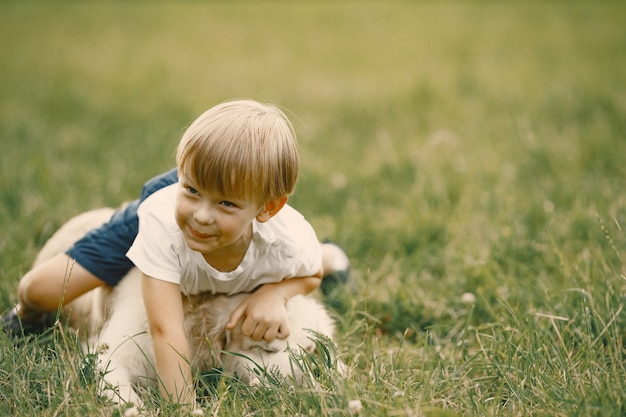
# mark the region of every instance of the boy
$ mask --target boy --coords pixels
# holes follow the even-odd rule
[[[181,294],[194,294],[205,291],[229,294],[241,292],[252,292],[233,313],[226,328],[233,328],[241,319],[243,333],[257,339],[271,340],[290,335],[284,302],[294,295],[309,293],[319,286],[322,275],[321,248],[312,228],[298,212],[285,204],[294,189],[298,173],[298,155],[292,127],[282,112],[274,107],[247,100],[223,103],[208,110],[189,127],[180,141],[177,152],[178,182],[159,189],[144,199],[137,211],[139,219],[138,233],[126,256],[143,272],[142,290],[151,332],[162,394],[180,403],[194,403],[194,393],[188,357],[188,345],[182,326],[183,318]],[[44,272],[37,267],[23,278],[18,290],[19,312],[24,322],[43,311],[54,311],[62,301],[67,302],[103,282],[83,264],[74,266],[64,294],[58,278],[50,285],[42,284]],[[65,273],[70,252],[48,261],[48,268]],[[138,204],[132,203],[133,209],[116,213],[115,217],[132,216]],[[169,183],[167,176],[155,180],[160,186]],[[149,182],[142,198],[156,187]],[[124,231],[123,243],[132,232]]]

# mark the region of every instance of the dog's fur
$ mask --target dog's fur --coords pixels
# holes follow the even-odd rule
[[[290,350],[299,349],[311,352],[315,349],[315,343],[310,337],[308,329],[332,339],[334,328],[334,323],[320,302],[311,297],[296,296],[289,300],[286,305],[292,334],[285,340],[276,339],[272,342],[256,341],[242,334],[240,324],[233,331],[226,331],[225,326],[231,313],[248,294],[229,296],[204,294],[186,297],[181,294],[184,303],[185,319],[184,325],[190,348],[191,356],[190,361],[193,368],[200,371],[221,368],[228,374],[235,375],[244,382],[255,383],[258,373],[253,372],[256,365],[280,371],[285,376],[301,377],[301,372],[297,366],[292,366]],[[96,353],[98,358],[96,366],[103,376],[100,386],[102,394],[116,402],[131,402],[137,405],[142,403],[135,388],[143,386],[155,387],[157,379],[153,347],[141,293],[141,273],[133,268],[116,287],[100,287],[85,294],[64,307],[63,312],[70,326],[84,336],[84,348],[87,353]],[[90,229],[98,226],[109,219],[114,210],[106,208],[84,213],[68,221],[50,238],[39,254],[35,263],[40,263],[63,251]],[[329,252],[324,250],[325,265],[328,265]],[[68,264],[68,274],[72,266]]]

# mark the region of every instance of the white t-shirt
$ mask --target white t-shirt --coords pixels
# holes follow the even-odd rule
[[[206,262],[202,254],[189,248],[175,219],[175,201],[179,184],[173,184],[154,193],[143,202],[138,209],[139,225],[139,232],[126,256],[145,274],[154,278],[179,284],[183,294],[197,294],[203,292],[230,294],[252,291],[262,284],[281,281],[288,278],[314,275],[321,269],[322,261],[321,246],[312,227],[299,212],[286,204],[270,221],[260,223],[254,220],[252,224],[252,238],[244,258],[235,270],[228,272],[218,271]]]

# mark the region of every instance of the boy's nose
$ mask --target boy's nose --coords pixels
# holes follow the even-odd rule
[[[213,212],[213,210],[209,207],[204,207],[200,208],[194,212],[194,219],[197,223],[202,224],[210,224],[214,223],[215,219]]]

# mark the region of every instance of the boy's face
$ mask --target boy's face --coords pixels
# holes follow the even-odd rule
[[[250,201],[234,200],[215,192],[200,189],[189,176],[180,173],[179,184],[179,190],[176,197],[175,212],[176,221],[183,234],[185,241],[191,249],[202,253],[209,264],[219,270],[227,271],[235,269],[243,257],[247,249],[252,231],[251,224],[261,210],[256,201]]]

